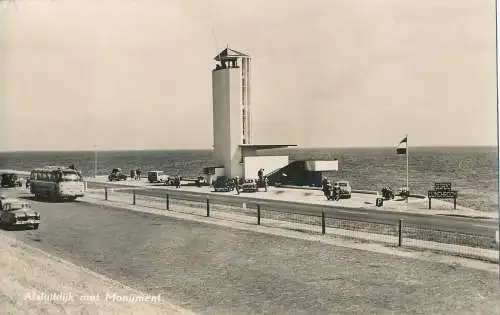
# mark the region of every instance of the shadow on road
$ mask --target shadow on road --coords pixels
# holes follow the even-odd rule
[[[20,196],[17,198],[21,199],[33,201],[35,201],[47,203],[64,203],[75,202],[75,200],[66,200],[62,199],[60,200],[56,200],[45,198],[38,197],[38,198],[32,195],[23,195],[25,196]]]
[[[15,226],[6,224],[3,222],[1,222],[0,225],[0,229],[6,231],[14,231],[31,230],[35,230],[35,228],[31,225],[19,225]]]

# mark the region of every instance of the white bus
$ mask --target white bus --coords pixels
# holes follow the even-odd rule
[[[57,166],[48,166],[48,167],[33,169],[30,175],[30,192],[35,195],[36,198],[47,198],[51,200],[74,200],[78,197],[83,197],[85,188],[81,173],[78,171],[70,168]]]

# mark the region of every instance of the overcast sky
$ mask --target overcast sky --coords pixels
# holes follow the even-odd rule
[[[495,20],[494,0],[253,0],[249,1],[225,0],[17,0],[17,8],[4,0],[0,5],[0,150],[69,149],[92,149],[94,144],[104,149],[204,149],[213,146],[211,72],[215,63],[212,58],[227,45],[252,56],[252,101],[255,143],[294,143],[305,147],[376,146],[393,146],[408,132],[410,145],[496,145]]]

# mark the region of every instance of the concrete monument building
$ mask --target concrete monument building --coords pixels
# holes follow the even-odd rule
[[[281,144],[254,144],[252,134],[251,73],[251,57],[247,54],[231,49],[227,47],[214,58],[217,63],[212,71],[213,117],[214,157],[218,166],[205,168],[205,173],[211,177],[226,176],[231,178],[237,176],[245,178],[253,178],[257,176],[257,171],[261,168],[265,169],[265,174],[268,175],[288,165],[289,161],[289,156],[270,156],[256,155],[259,150],[291,147],[297,145]]]

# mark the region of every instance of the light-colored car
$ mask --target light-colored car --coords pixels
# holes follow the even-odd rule
[[[257,184],[255,180],[251,179],[246,179],[244,183],[241,186],[241,190],[244,192],[257,192],[258,190]]]
[[[349,199],[351,198],[352,190],[351,186],[349,182],[350,181],[340,180],[342,181],[337,181],[334,183],[334,187],[338,185],[339,187],[340,185],[340,198],[345,198]]]
[[[151,183],[164,183],[169,181],[170,177],[170,176],[166,174],[162,171],[156,170],[151,170],[153,171],[148,171],[148,181]]]
[[[38,229],[40,222],[40,213],[31,208],[31,205],[27,201],[16,198],[6,198],[2,196],[0,199],[0,222],[4,225],[9,227],[18,226],[32,226],[34,229]]]

